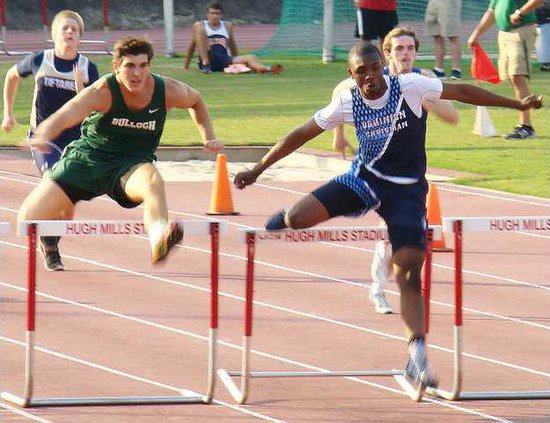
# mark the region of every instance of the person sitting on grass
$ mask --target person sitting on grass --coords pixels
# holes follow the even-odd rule
[[[199,21],[195,22],[193,26],[192,38],[188,48],[184,65],[184,69],[188,69],[195,50],[197,50],[199,55],[198,64],[199,70],[206,74],[210,74],[214,72],[221,72],[227,69],[231,74],[232,65],[238,65],[244,72],[252,70],[261,73],[270,72],[274,74],[278,74],[284,70],[282,66],[277,64],[270,66],[265,65],[260,62],[256,56],[251,54],[239,56],[235,39],[233,32],[233,24],[222,20],[223,10],[221,3],[214,1],[207,6],[207,20]]]

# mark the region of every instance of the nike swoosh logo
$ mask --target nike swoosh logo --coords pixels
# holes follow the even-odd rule
[[[156,112],[160,109],[158,108],[154,109],[150,109],[147,111],[151,114]]]

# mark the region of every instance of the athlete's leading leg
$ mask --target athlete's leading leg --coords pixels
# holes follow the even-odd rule
[[[135,203],[143,203],[144,209],[143,219],[146,230],[148,231],[152,250],[152,262],[156,262],[164,259],[172,247],[183,239],[183,231],[180,225],[175,222],[168,222],[168,213],[165,190],[164,180],[154,165],[150,163],[145,163],[132,170],[124,186],[124,190],[128,198]]]

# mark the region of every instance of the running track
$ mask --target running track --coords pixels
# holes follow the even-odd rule
[[[150,266],[148,240],[141,238],[89,238],[65,238],[61,245],[67,272],[49,273],[38,266],[37,341],[35,395],[39,397],[90,396],[174,395],[181,389],[205,392],[208,321],[208,239],[191,239],[175,251],[165,267]],[[399,315],[377,316],[367,299],[372,244],[259,245],[257,275],[252,370],[358,370],[402,367],[407,357]],[[253,379],[248,406],[236,406],[220,382],[217,386],[214,405],[192,405],[54,408],[20,410],[0,401],[0,420],[8,422],[34,421],[45,422],[271,421],[304,422],[541,422],[550,420],[550,400],[454,402],[428,399],[421,403],[410,402],[391,378],[349,379]],[[510,234],[465,236],[464,390],[550,390],[550,253],[549,236]],[[244,286],[245,247],[234,239],[237,228],[259,227],[268,215],[320,184],[314,182],[260,183],[233,196],[239,216],[221,217],[230,224],[230,234],[221,240],[219,367],[239,370]],[[22,394],[23,383],[25,311],[25,239],[12,235],[1,240],[0,301],[0,389]],[[456,216],[550,215],[550,201],[440,183],[439,191],[444,214]],[[446,389],[450,386],[452,366],[452,254],[435,254],[430,357]],[[1,220],[13,223],[20,202],[39,180],[28,161],[0,155]],[[173,218],[203,218],[210,196],[210,183],[168,183],[169,205]],[[79,206],[77,219],[140,219],[141,209],[125,211],[103,198]],[[389,284],[388,298],[397,311],[398,301],[395,283]],[[359,225],[359,221],[336,219],[330,225]],[[377,224],[374,216],[361,220],[366,224]]]

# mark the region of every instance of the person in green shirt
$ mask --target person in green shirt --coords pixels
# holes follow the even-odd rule
[[[499,60],[498,58],[499,75],[501,80],[509,79],[514,90],[516,99],[521,99],[530,94],[528,79],[530,75],[530,58],[536,41],[536,22],[535,9],[542,5],[545,0],[491,0],[489,7],[467,41],[470,48],[479,43],[480,36],[495,23],[498,29]],[[535,131],[531,123],[529,110],[519,112],[519,123],[510,134],[505,135],[505,139],[514,140],[535,138]]]
[[[72,219],[78,201],[87,200],[106,194],[124,208],[133,208],[143,203],[144,209],[143,221],[150,238],[153,263],[164,259],[173,245],[182,240],[183,230],[177,222],[168,221],[168,211],[163,178],[153,163],[166,118],[167,111],[173,108],[188,109],[207,151],[216,152],[223,148],[223,143],[216,138],[207,108],[199,92],[191,87],[176,80],[151,73],[152,46],[147,40],[136,38],[125,38],[115,44],[113,54],[113,73],[101,78],[80,93],[38,126],[30,143],[33,147],[45,149],[61,131],[82,122],[82,136],[67,147],[61,158],[22,203],[18,216],[18,220],[43,220]]]

